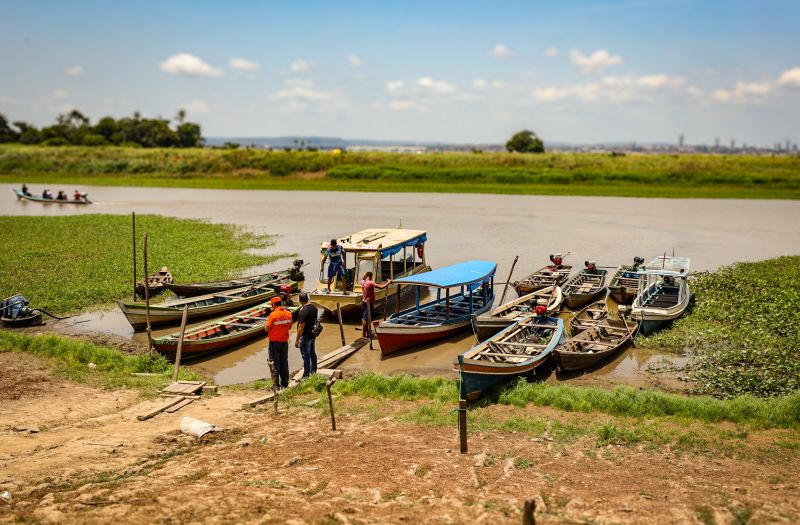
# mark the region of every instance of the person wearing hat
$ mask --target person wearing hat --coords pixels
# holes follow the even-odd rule
[[[270,362],[274,363],[275,369],[275,377],[272,379],[284,389],[288,386],[289,379],[288,356],[288,349],[289,333],[293,322],[291,313],[282,306],[280,297],[273,297],[270,301],[272,311],[268,317],[265,328],[269,338],[268,351],[268,357]]]
[[[329,247],[326,251],[322,264],[324,265],[326,258],[329,262],[328,270],[327,274],[328,278],[327,292],[330,293],[334,276],[339,277],[343,282],[343,288],[345,292],[349,294],[347,278],[344,269],[344,263],[345,251],[338,243],[335,238],[331,239]]]
[[[301,356],[303,360],[303,378],[308,377],[315,373],[317,368],[317,356],[315,348],[315,341],[316,337],[314,330],[318,316],[318,311],[316,307],[309,303],[309,295],[303,291],[299,296],[301,307],[298,312],[297,325],[297,331],[295,343],[295,347],[300,349]]]

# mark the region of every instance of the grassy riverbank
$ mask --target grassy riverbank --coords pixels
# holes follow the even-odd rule
[[[710,198],[800,198],[800,157],[753,157],[712,155],[506,154],[437,153],[423,154],[300,152],[249,150],[100,148],[82,147],[47,147],[0,145],[0,181],[9,183],[148,186],[257,189],[482,193]]]
[[[14,216],[0,217],[0,245],[8,247],[0,261],[0,296],[5,297],[21,292],[36,306],[55,313],[66,313],[132,296],[131,218],[127,216],[101,215],[84,215],[65,217],[44,217]],[[157,216],[137,216],[137,235],[139,240],[138,269],[141,278],[143,271],[142,245],[144,233],[149,232],[148,263],[151,272],[163,266],[168,266],[177,280],[184,281],[219,279],[235,274],[249,267],[268,263],[278,259],[280,255],[262,256],[247,252],[254,248],[264,248],[273,244],[270,238],[246,233],[231,226]]]

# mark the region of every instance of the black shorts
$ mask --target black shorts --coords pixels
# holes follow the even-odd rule
[[[367,316],[371,315],[374,320],[374,307],[371,303],[366,301],[362,301],[362,321],[368,321],[371,319]]]

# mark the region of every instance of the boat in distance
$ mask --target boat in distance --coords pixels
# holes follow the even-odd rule
[[[482,314],[490,309],[494,300],[494,276],[497,264],[491,261],[473,260],[410,276],[397,279],[399,285],[413,287],[416,291],[416,305],[395,314],[383,321],[374,321],[375,330],[383,355],[448,337],[469,327],[473,316]],[[436,298],[421,304],[421,288],[436,288]],[[456,293],[451,295],[451,288],[457,289]]]
[[[35,202],[59,204],[64,204],[87,205],[92,203],[85,194],[82,194],[81,199],[77,200],[73,199],[64,199],[46,198],[24,193],[18,189],[13,189],[14,192],[19,200],[25,200]]]
[[[165,285],[168,289],[180,297],[192,297],[214,293],[224,292],[242,287],[262,284],[269,285],[278,293],[282,285],[288,285],[292,293],[298,292],[300,288],[300,283],[304,281],[304,276],[301,270],[303,263],[302,259],[298,259],[286,270],[271,272],[227,280],[191,283],[178,283],[172,282]]]

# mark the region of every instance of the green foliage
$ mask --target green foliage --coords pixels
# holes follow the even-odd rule
[[[4,114],[0,113],[0,143],[17,142],[19,139],[19,133],[14,130],[9,124],[8,120]]]
[[[10,247],[0,259],[0,296],[5,297],[22,292],[34,306],[53,312],[73,312],[92,305],[104,304],[131,295],[132,289],[131,218],[126,216],[102,215],[84,215],[65,217],[0,216],[0,245]],[[279,259],[279,255],[266,257],[247,253],[251,248],[263,248],[272,244],[272,238],[245,233],[231,226],[211,224],[206,222],[145,215],[137,216],[138,256],[138,272],[143,275],[143,259],[142,246],[144,233],[149,232],[148,261],[150,272],[167,265],[176,278],[185,281],[222,279],[253,266]]]
[[[544,145],[541,139],[533,132],[529,130],[522,130],[522,131],[515,133],[506,143],[505,147],[508,152],[529,153],[545,153]]]

